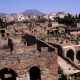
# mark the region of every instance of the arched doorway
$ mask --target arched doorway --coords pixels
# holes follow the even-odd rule
[[[74,52],[71,48],[68,52],[67,50],[67,55],[66,56],[73,61],[74,61]]]
[[[41,76],[40,69],[38,67],[34,66],[35,67],[31,67],[29,71],[30,76],[30,80],[41,80]]]
[[[3,68],[5,69],[0,70],[0,76],[1,80],[16,80],[17,75],[12,69],[8,68]]]
[[[80,49],[77,53],[76,57],[80,62]]]

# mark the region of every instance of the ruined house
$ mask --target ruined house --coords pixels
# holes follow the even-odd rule
[[[23,36],[21,40],[20,39],[20,43],[16,43],[15,45],[14,41],[15,42],[14,40],[16,39],[11,38],[10,37],[11,41],[13,39],[13,49],[11,54],[9,48],[7,49],[5,49],[0,46],[1,47],[0,50],[0,80],[58,80],[57,75],[58,77],[58,73],[57,66],[58,68],[57,64],[58,66],[57,61],[57,54],[54,48],[54,46],[53,48],[50,44],[46,43],[45,42],[38,39],[33,36],[26,34],[28,35]],[[7,39],[6,41],[6,45],[8,45]],[[24,42],[24,39],[26,44],[24,44],[23,40]]]

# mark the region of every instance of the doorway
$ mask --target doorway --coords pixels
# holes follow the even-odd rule
[[[30,76],[30,80],[41,80],[41,76],[40,69],[38,67],[34,66],[35,67],[31,67],[29,71]]]
[[[5,68],[1,70],[0,71],[0,76],[1,80],[16,80],[17,74],[15,73],[16,72],[9,68]]]
[[[66,56],[73,61],[74,61],[74,51],[70,49],[67,53],[67,55]]]
[[[80,62],[80,51],[78,51],[76,57]]]

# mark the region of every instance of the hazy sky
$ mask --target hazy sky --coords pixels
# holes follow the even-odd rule
[[[41,11],[45,13],[54,12],[62,11],[66,12],[75,13],[80,13],[80,0],[0,0],[0,13],[4,13],[2,12],[9,13],[18,13],[22,12],[27,9],[36,9]]]

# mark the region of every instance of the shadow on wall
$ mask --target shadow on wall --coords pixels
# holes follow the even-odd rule
[[[32,35],[26,34],[23,36],[22,35],[22,39],[26,42],[24,43],[28,45],[26,46],[30,46],[35,44],[36,42],[36,37]]]
[[[57,48],[58,52],[59,57],[60,56],[63,56],[64,54],[63,55],[63,50],[61,46],[59,45],[48,42],[48,44],[52,45],[53,47]]]
[[[23,42],[24,40],[26,45],[27,43],[27,46],[31,46],[32,45],[37,44],[37,50],[41,52],[41,48],[47,47],[48,49],[48,51],[55,51],[55,49],[54,48],[49,46],[49,44],[44,42],[44,41],[38,39],[34,36],[33,35],[25,34],[26,35],[22,36]]]

